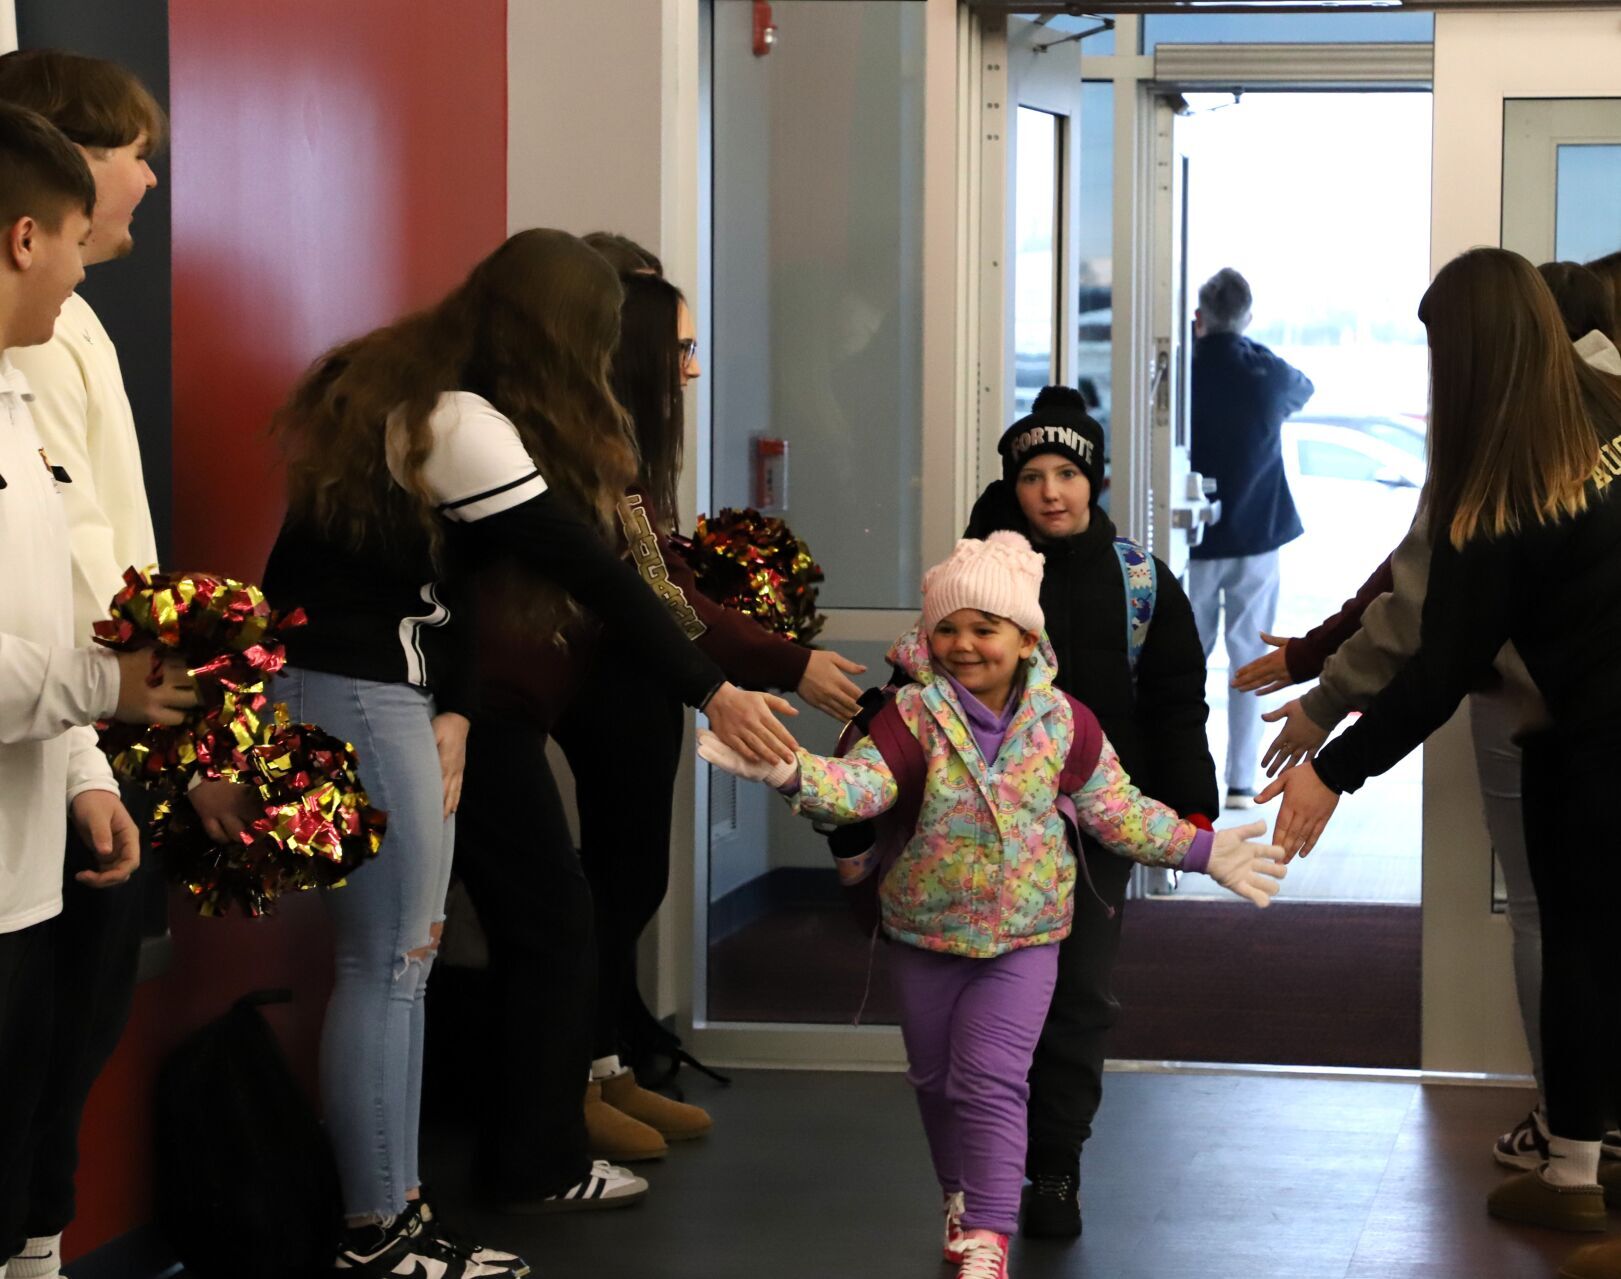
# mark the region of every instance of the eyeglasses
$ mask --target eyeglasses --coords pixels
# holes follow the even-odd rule
[[[681,367],[685,369],[690,367],[696,360],[698,348],[698,340],[694,338],[678,339],[678,345]]]

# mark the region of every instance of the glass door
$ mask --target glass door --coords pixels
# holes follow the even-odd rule
[[[929,41],[927,5],[866,0],[830,5],[809,0],[775,0],[775,42],[758,41],[751,0],[713,0],[709,56],[711,300],[709,510],[754,510],[783,520],[806,543],[825,576],[817,603],[826,623],[814,642],[867,667],[852,677],[858,689],[886,682],[886,649],[916,616],[927,514],[938,495],[925,490],[925,102]],[[766,789],[702,767],[695,906],[693,1022],[695,1051],[717,1060],[899,1060],[882,996],[863,1009],[869,949],[840,898],[826,839]],[[842,726],[795,696],[794,735],[809,750],[831,752]]]

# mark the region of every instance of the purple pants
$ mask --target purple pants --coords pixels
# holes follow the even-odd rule
[[[938,1180],[946,1193],[964,1192],[964,1227],[1013,1234],[1017,1229],[1027,1141],[1028,1072],[1056,984],[1058,946],[1032,946],[991,959],[972,959],[897,945],[890,948],[889,965],[901,1010],[901,1025],[909,1062],[908,1081],[914,1086]]]

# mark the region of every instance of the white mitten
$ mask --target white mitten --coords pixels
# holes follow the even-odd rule
[[[1216,832],[1207,871],[1212,878],[1233,893],[1249,900],[1259,907],[1265,907],[1279,890],[1279,882],[1287,873],[1283,849],[1274,845],[1249,842],[1249,837],[1265,835],[1266,823],[1258,822],[1249,825]]]
[[[747,761],[709,729],[700,729],[697,735],[698,754],[712,765],[743,779],[765,783],[779,789],[794,779],[798,772],[798,762],[773,761],[756,763]]]

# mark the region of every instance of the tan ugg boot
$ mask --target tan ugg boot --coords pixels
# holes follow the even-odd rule
[[[1621,1239],[1612,1239],[1603,1243],[1592,1245],[1579,1249],[1566,1259],[1559,1273],[1560,1279],[1621,1279]]]
[[[585,1097],[584,1110],[589,1149],[593,1156],[617,1163],[648,1161],[661,1158],[669,1151],[666,1142],[656,1129],[624,1112],[604,1099],[604,1089],[601,1083],[594,1081],[589,1084]]]
[[[627,1068],[601,1081],[602,1098],[615,1109],[652,1128],[668,1141],[690,1140],[705,1135],[713,1125],[708,1113],[699,1107],[677,1101],[644,1089],[637,1085],[633,1070]]]

